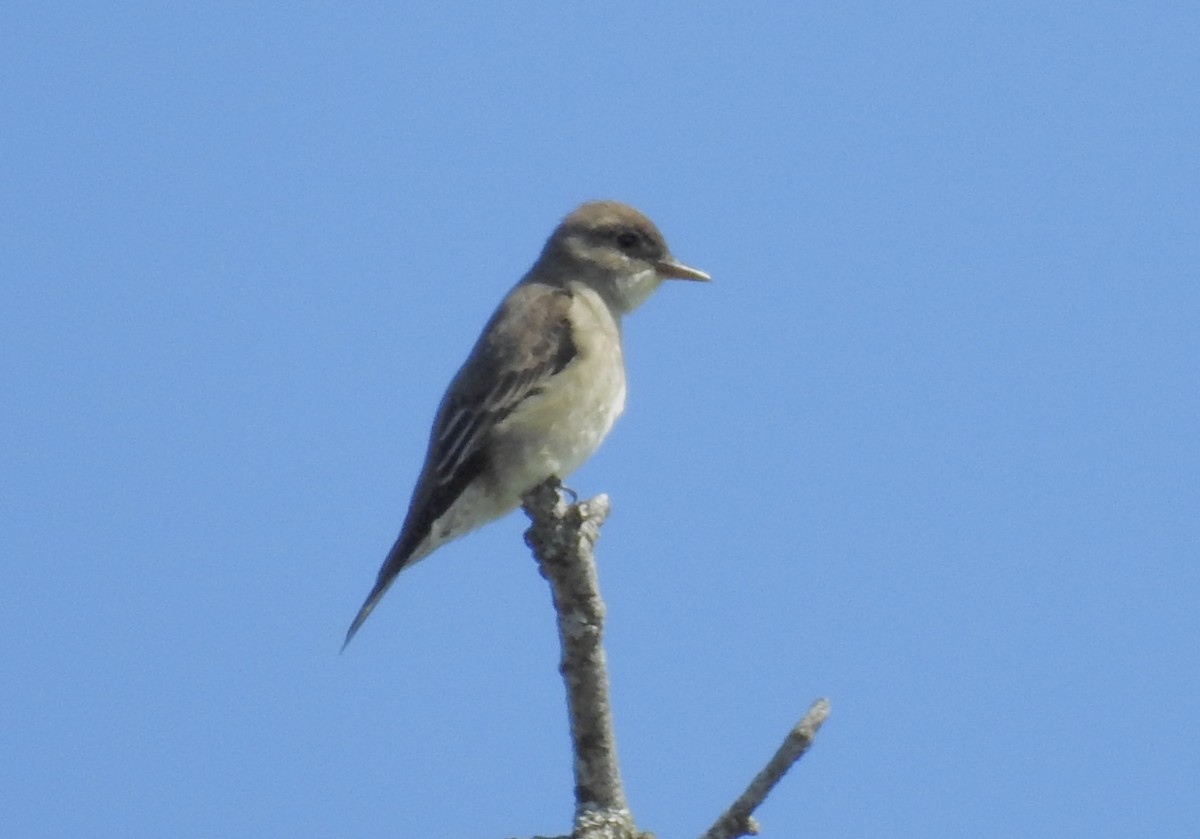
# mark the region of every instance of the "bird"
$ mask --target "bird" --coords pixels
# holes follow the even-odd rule
[[[595,451],[625,407],[626,377],[621,342],[621,318],[644,302],[665,279],[708,281],[710,276],[673,258],[661,232],[646,215],[626,204],[608,199],[585,202],[564,217],[548,238],[536,262],[502,300],[444,394],[435,415],[425,458],[400,532],[382,564],[374,584],[346,633],[343,652],[400,572],[448,542],[515,509],[527,492],[551,477],[565,478]]]

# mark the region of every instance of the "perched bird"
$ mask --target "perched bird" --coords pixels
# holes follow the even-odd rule
[[[434,420],[426,456],[401,532],[383,563],[374,586],[348,629],[343,650],[401,571],[447,542],[518,507],[524,494],[551,476],[566,477],[595,451],[625,406],[626,383],[621,344],[621,316],[639,306],[665,278],[708,280],[710,276],[675,260],[656,226],[638,210],[613,200],[586,202],[564,218],[547,241],[536,263],[501,302],[445,393]]]

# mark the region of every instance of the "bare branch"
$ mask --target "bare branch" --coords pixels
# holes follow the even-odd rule
[[[632,839],[639,836],[626,800],[620,776],[612,725],[605,654],[601,641],[605,609],[599,594],[593,547],[610,506],[606,495],[569,505],[563,499],[561,481],[553,477],[529,492],[523,499],[524,509],[532,523],[525,536],[543,575],[551,584],[562,651],[559,669],[566,685],[574,759],[576,812],[573,839]]]
[[[758,835],[758,825],[752,814],[791,767],[808,749],[820,727],[829,714],[830,706],[827,699],[822,698],[815,701],[803,717],[789,733],[775,754],[740,796],[700,839],[736,839],[743,836]]]
[[[572,835],[558,839],[649,839],[652,835],[638,832],[626,800],[619,771],[611,715],[605,653],[601,642],[605,611],[599,592],[593,549],[609,507],[608,496],[601,494],[590,500],[568,504],[564,499],[562,483],[553,477],[526,494],[522,505],[532,524],[524,535],[543,575],[550,583],[557,619],[561,648],[560,670],[566,687],[574,761],[575,815]],[[700,839],[732,839],[757,834],[759,828],[752,815],[791,766],[805,753],[829,712],[829,701],[819,698],[787,736],[780,748],[735,802]]]

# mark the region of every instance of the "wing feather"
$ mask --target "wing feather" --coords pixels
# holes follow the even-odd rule
[[[521,283],[511,292],[488,323],[478,342],[447,390],[434,421],[425,462],[402,530],[381,568],[375,584],[347,633],[347,644],[395,578],[430,535],[435,522],[451,508],[468,486],[489,468],[487,444],[491,431],[574,359],[579,351],[572,338],[569,316],[571,293],[564,289],[536,283]]]

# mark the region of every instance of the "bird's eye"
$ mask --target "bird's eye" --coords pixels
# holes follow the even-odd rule
[[[619,246],[625,249],[629,249],[638,245],[640,241],[640,237],[636,232],[630,231],[624,231],[617,235],[616,240]]]

